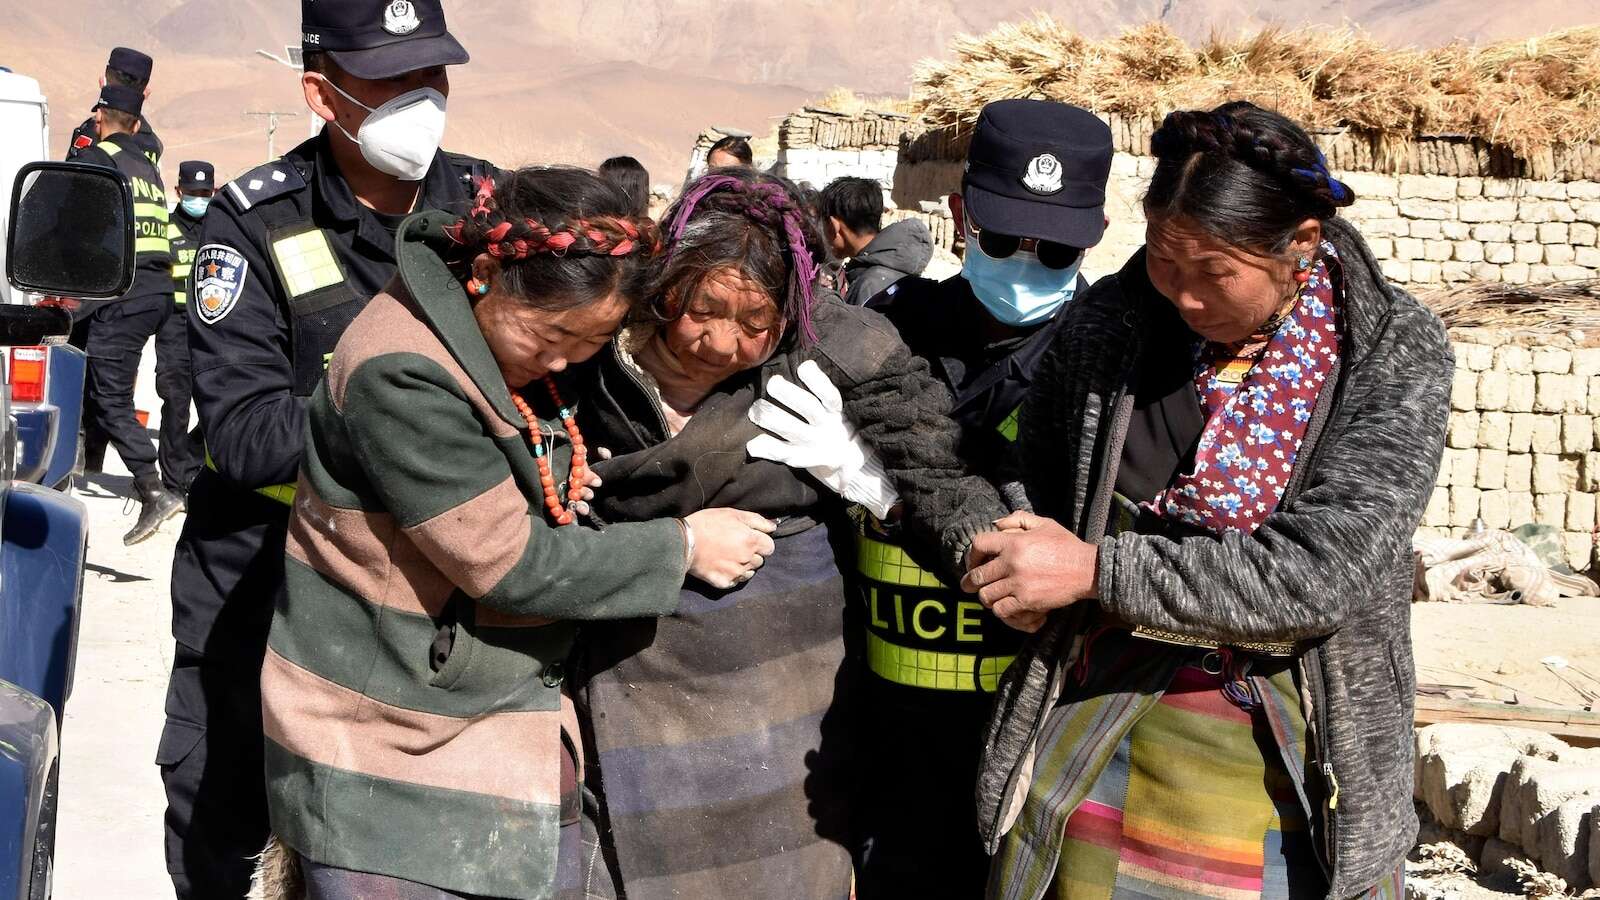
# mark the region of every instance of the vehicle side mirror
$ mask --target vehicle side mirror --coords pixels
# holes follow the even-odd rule
[[[9,226],[5,244],[6,276],[12,286],[22,291],[80,299],[110,299],[122,296],[133,285],[135,258],[134,209],[131,186],[125,176],[113,169],[84,163],[38,162],[25,165],[16,176],[10,207]]]

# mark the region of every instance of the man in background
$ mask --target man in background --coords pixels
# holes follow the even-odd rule
[[[110,52],[107,64],[99,82],[101,88],[112,84],[132,88],[146,97],[154,63],[148,55],[130,48],[118,47]],[[101,471],[109,437],[91,416],[85,416],[80,427],[83,469],[87,472]],[[69,143],[67,160],[75,160],[100,140],[95,116],[92,111],[90,117],[76,128]],[[133,143],[158,167],[162,150],[162,143],[141,113],[138,130],[132,136]],[[94,309],[83,305],[75,314],[75,323],[70,344],[88,353],[89,319]],[[85,381],[85,409],[89,401],[89,383]]]
[[[101,87],[113,84],[131,88],[147,98],[153,66],[152,58],[139,51],[118,46],[112,50],[100,82]],[[141,112],[138,129],[133,135],[133,142],[154,164],[159,165],[164,146]],[[99,141],[95,118],[92,112],[90,117],[75,129],[69,146],[68,159],[72,160]]]
[[[819,195],[819,213],[824,232],[834,257],[844,260],[842,298],[851,305],[866,305],[895,283],[907,277],[920,275],[933,257],[933,240],[927,225],[919,219],[907,219],[882,227],[884,211],[883,189],[879,182],[868,178],[846,177],[831,182]]]
[[[707,168],[740,167],[751,167],[754,163],[753,152],[748,140],[743,137],[727,136],[716,141],[708,151],[707,160]]]
[[[638,160],[630,156],[619,156],[610,158],[601,163],[597,171],[600,176],[616,185],[624,191],[633,203],[633,215],[648,218],[650,201],[650,179],[648,171]]]
[[[88,415],[107,435],[133,477],[140,510],[133,528],[123,536],[125,545],[133,545],[151,537],[161,524],[181,510],[183,501],[164,487],[155,446],[134,410],[134,387],[143,348],[171,315],[173,303],[172,259],[166,194],[158,167],[136,138],[141,127],[144,95],[138,88],[108,82],[93,111],[98,142],[79,153],[75,160],[116,169],[128,179],[134,197],[136,273],[131,289],[117,301],[96,306],[88,322]],[[164,406],[170,410],[174,399],[163,395]]]
[[[192,370],[189,351],[189,329],[186,312],[189,282],[199,242],[201,224],[215,193],[215,172],[211,163],[197,160],[180,162],[177,189],[179,203],[172,212],[169,233],[173,252],[174,310],[156,335],[156,380],[158,392],[163,399],[159,448],[159,460],[164,486],[170,492],[184,499],[200,466],[202,454],[198,435],[191,435],[189,427],[192,390]]]

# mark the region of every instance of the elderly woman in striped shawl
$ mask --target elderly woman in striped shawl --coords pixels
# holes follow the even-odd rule
[[[847,664],[845,588],[834,550],[851,535],[839,495],[887,515],[894,506],[945,572],[960,566],[973,532],[1004,512],[988,483],[965,475],[954,451],[959,434],[946,416],[951,399],[881,317],[815,291],[822,241],[792,186],[771,176],[730,168],[694,182],[663,222],[668,247],[655,266],[648,321],[637,322],[596,360],[599,374],[580,418],[586,436],[616,455],[598,467],[606,482],[595,504],[597,515],[615,522],[674,516],[709,506],[734,505],[779,521],[775,552],[730,592],[690,579],[674,614],[586,628],[580,669],[593,747],[590,786],[602,788],[607,835],[601,847],[630,898],[845,898],[851,889],[850,802],[858,768],[849,707],[853,664]],[[764,435],[751,416],[794,438],[818,422],[839,423],[827,436],[834,465],[795,469],[773,458],[810,466],[798,446]]]

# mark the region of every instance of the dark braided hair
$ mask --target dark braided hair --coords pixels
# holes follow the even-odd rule
[[[473,262],[484,253],[496,258],[501,266],[500,284],[511,294],[543,310],[573,309],[618,293],[633,306],[645,297],[649,271],[647,263],[661,248],[659,229],[650,219],[632,214],[633,202],[622,189],[586,170],[564,167],[530,167],[502,176],[501,182],[482,180],[470,213],[444,230],[453,246],[445,257],[453,273],[463,283],[472,276]]]
[[[1153,136],[1150,148],[1158,163],[1143,204],[1147,220],[1158,221],[1182,217],[1224,243],[1259,255],[1278,255],[1286,251],[1300,223],[1309,218],[1328,220],[1356,200],[1353,192],[1329,173],[1324,156],[1309,135],[1290,118],[1239,100],[1208,111],[1180,111],[1169,114]]]
[[[803,344],[816,340],[811,320],[818,263],[827,257],[816,223],[794,185],[784,179],[752,170],[728,169],[706,174],[692,183],[662,218],[662,227],[668,241],[665,255],[657,262],[650,286],[650,311],[659,322],[670,322],[681,316],[686,304],[710,275],[723,270],[733,270],[765,292],[776,303],[787,334],[796,335]]]

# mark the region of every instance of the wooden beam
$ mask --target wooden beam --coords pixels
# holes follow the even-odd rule
[[[1419,727],[1439,723],[1472,723],[1525,728],[1550,733],[1577,747],[1600,747],[1600,714],[1579,709],[1541,708],[1502,703],[1451,699],[1436,696],[1418,695],[1416,699],[1415,724]]]

